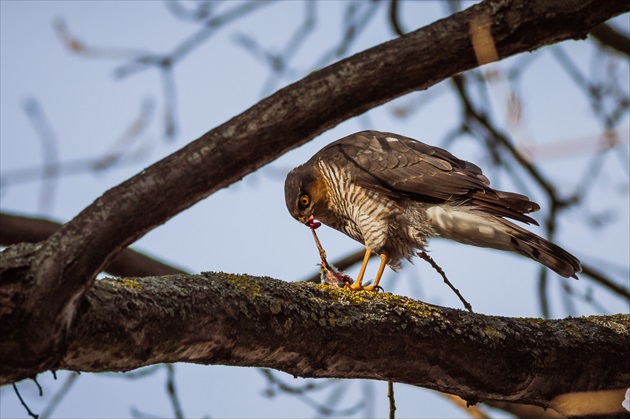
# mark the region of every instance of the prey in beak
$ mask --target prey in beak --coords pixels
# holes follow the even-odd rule
[[[321,259],[320,272],[322,280],[325,284],[338,286],[339,287],[348,287],[353,284],[354,280],[349,276],[341,272],[327,262],[326,253],[321,244],[315,230],[321,226],[321,223],[315,220],[312,214],[305,223],[311,230]]]

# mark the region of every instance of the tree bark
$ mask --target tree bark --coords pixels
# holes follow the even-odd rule
[[[79,313],[95,301],[83,298],[94,282],[94,278],[120,251],[155,227],[202,199],[239,179],[344,120],[411,91],[425,89],[449,77],[477,66],[470,39],[470,24],[474,21],[488,21],[499,59],[568,39],[583,39],[592,28],[616,15],[630,10],[630,3],[625,0],[498,0],[484,2],[419,30],[329,66],[285,88],[104,194],[46,241],[36,245],[18,245],[5,250],[0,261],[0,366],[13,366],[14,373],[6,375],[9,382],[52,368],[72,367],[66,359],[73,342],[85,321]],[[351,376],[394,377],[387,369],[366,372],[375,361],[355,352],[357,335],[353,330],[337,336],[340,340],[330,341],[321,324],[319,329],[300,329],[303,334],[312,333],[325,342],[320,360],[297,362],[302,367],[293,371],[307,375],[328,375],[337,367]],[[363,328],[361,334],[381,343],[384,349],[373,353],[382,356],[385,348],[391,353],[384,364],[392,368],[397,358],[403,365],[419,352],[407,353],[399,348],[390,330],[392,317],[383,315],[379,324],[375,319],[369,324],[388,326]],[[244,362],[247,346],[255,343],[236,336],[233,330],[225,350],[197,362]],[[446,376],[457,376],[470,360],[477,359],[475,345],[460,345],[451,355],[450,363],[443,366]],[[260,360],[261,365],[274,364],[280,369],[290,370],[297,359],[292,351],[284,352],[277,349],[266,351],[270,361]],[[189,305],[197,305],[197,293],[183,289],[164,288],[165,300],[186,300]],[[541,386],[537,380],[518,390],[512,386],[511,398],[536,386],[540,395],[530,397],[540,403],[555,388],[546,382]],[[202,354],[197,350],[223,344],[218,342],[190,346],[183,342],[168,348],[175,351],[169,359],[174,361],[181,353]],[[484,376],[470,376],[464,381],[468,387],[460,394],[473,398],[476,383],[483,381]],[[516,364],[507,361],[499,369],[516,382],[522,382],[524,375],[507,373]],[[105,342],[124,338],[95,323]],[[480,390],[480,397],[492,398],[503,390],[494,387]],[[425,384],[424,377],[414,378],[400,370],[401,381]],[[134,342],[126,342],[132,345],[118,348],[117,355],[126,360],[126,351],[135,352]],[[431,357],[418,364],[421,372],[431,374]],[[496,340],[518,335],[500,327]],[[138,303],[132,298],[116,303],[131,309]],[[94,353],[83,352],[83,358],[98,358],[98,347],[91,347]],[[136,343],[147,352],[136,357],[150,357],[153,349]],[[522,362],[532,363],[532,356],[519,352]],[[524,326],[517,331],[527,334],[538,329]],[[424,344],[420,357],[434,353]],[[417,339],[435,339],[432,334],[418,334]],[[468,317],[452,314],[454,321],[467,321]],[[297,341],[303,338],[289,330],[288,336]],[[277,345],[277,341],[259,341],[259,345]],[[272,356],[276,352],[285,355],[285,362]],[[584,350],[596,357],[595,346]],[[93,293],[108,285],[100,281]],[[318,306],[316,302],[301,300],[301,304]],[[249,325],[232,322],[241,328],[249,331]],[[138,319],[137,328],[150,319]],[[439,383],[438,387],[450,388],[451,384]],[[207,295],[214,302],[226,302]],[[292,346],[285,336],[283,345]],[[247,345],[239,348],[232,342]],[[133,366],[121,365],[120,370]]]
[[[458,395],[470,402],[496,400],[538,405],[547,408],[556,396],[566,393],[628,388],[630,382],[630,314],[549,320],[490,316],[430,305],[407,298],[386,293],[353,292],[329,286],[221,273],[204,273],[199,275],[97,280],[77,309],[76,323],[69,334],[57,368],[78,371],[125,371],[157,363],[189,362],[203,364],[268,367],[303,377],[365,378],[405,383]],[[32,376],[44,370],[39,367],[20,365],[8,361],[0,366],[0,384],[5,384],[25,375]]]

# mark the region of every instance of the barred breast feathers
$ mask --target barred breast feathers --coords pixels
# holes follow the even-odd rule
[[[396,203],[390,199],[374,191],[368,190],[356,184],[348,172],[340,169],[337,165],[323,161],[319,161],[318,166],[328,188],[329,204],[329,209],[339,217],[341,222],[340,229],[354,239],[364,243],[368,247],[372,249],[381,249],[385,244],[388,233],[388,218],[398,212]]]

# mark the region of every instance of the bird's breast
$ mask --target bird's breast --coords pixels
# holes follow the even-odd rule
[[[363,243],[371,249],[381,249],[387,240],[389,231],[389,222],[398,212],[397,203],[390,198],[377,192],[365,188],[355,183],[351,170],[342,168],[325,162],[319,162],[319,168],[327,188],[328,210],[332,216],[330,222],[323,221],[330,226],[339,230],[356,240]]]

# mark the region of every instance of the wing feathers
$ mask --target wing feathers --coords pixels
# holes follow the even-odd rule
[[[374,190],[392,197],[405,197],[416,201],[434,203],[450,202],[456,205],[467,205],[477,207],[493,215],[510,218],[527,223],[537,224],[535,220],[525,214],[538,210],[539,206],[522,195],[491,189],[489,181],[475,164],[459,159],[447,151],[397,134],[374,131],[363,131],[338,140],[324,149],[319,157],[334,161],[341,166],[350,164],[355,166],[356,182],[366,188]]]

